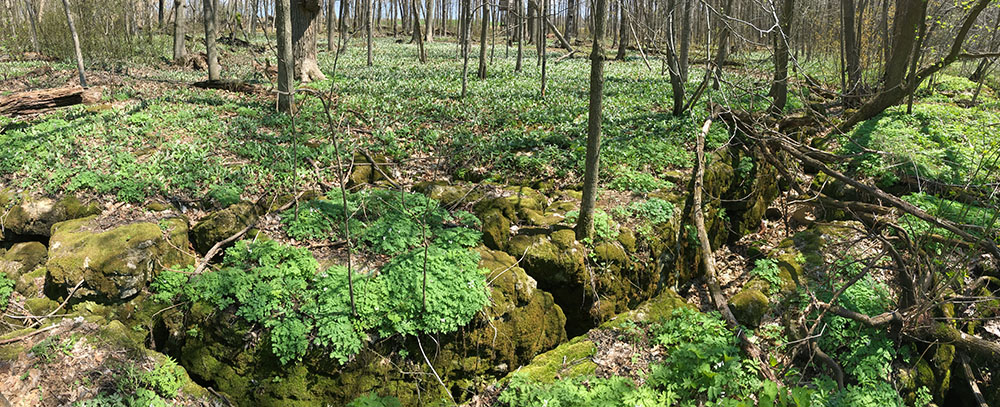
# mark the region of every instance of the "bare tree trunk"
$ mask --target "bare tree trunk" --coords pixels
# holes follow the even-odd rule
[[[478,77],[480,79],[485,79],[487,72],[486,47],[487,47],[487,35],[489,27],[491,15],[489,5],[489,0],[483,0],[480,37],[480,50],[479,54]]]
[[[425,23],[426,29],[425,37],[427,42],[433,42],[434,32],[433,34],[434,26],[434,20],[435,0],[427,0],[426,11]]]
[[[588,132],[585,165],[585,173],[583,193],[578,221],[575,229],[575,233],[578,240],[592,238],[594,233],[594,213],[596,202],[600,156],[602,111],[604,76],[604,46],[605,18],[607,5],[605,0],[595,0],[593,13],[594,19],[593,43],[591,61],[588,123]]]
[[[523,42],[525,34],[525,21],[523,13],[524,9],[524,0],[516,0],[518,10],[516,14],[517,21],[516,22],[517,55],[515,70],[515,72],[521,72],[523,61]]]
[[[163,0],[159,0],[158,3],[158,26],[159,26],[161,30],[164,26],[165,16],[164,17],[165,12],[164,7],[165,9],[165,1]]]
[[[294,65],[290,0],[276,0],[275,8],[276,10],[275,21],[277,40],[278,77],[277,81],[278,97],[278,109],[283,112],[290,113],[294,110],[294,86],[293,81]]]
[[[846,87],[843,91],[845,104],[849,106],[856,106],[859,100],[861,75],[859,43],[856,37],[855,16],[855,7],[854,0],[841,0],[842,37],[844,54],[846,65],[847,82]]]
[[[565,28],[565,37],[568,42],[572,43],[572,40],[576,37],[577,31],[576,19],[577,11],[577,0],[567,0],[567,14]]]
[[[71,33],[74,49],[75,56],[79,77],[80,85],[86,89],[88,86],[86,80],[82,55],[79,38],[72,16],[68,0],[62,0],[69,29]]]
[[[681,21],[681,30],[678,67],[680,74],[682,83],[685,84],[688,82],[689,62],[689,54],[691,39],[691,7],[693,0],[683,0],[682,16]]]
[[[619,23],[619,46],[617,51],[616,60],[622,60],[626,57],[629,35],[628,37],[629,14],[629,10],[626,3],[626,0],[619,0],[620,4],[619,11],[620,16]]]
[[[219,64],[216,43],[216,20],[217,0],[204,0],[203,4],[204,15],[205,41],[208,67],[209,81],[216,81],[221,79],[221,68]]]
[[[373,29],[372,25],[373,19],[373,12],[372,0],[364,0],[366,3],[366,38],[367,66],[373,66]]]
[[[328,44],[327,49],[329,51],[335,51],[335,28],[336,24],[335,11],[335,0],[327,0],[327,40]]]
[[[303,82],[318,81],[326,78],[318,66],[317,37],[319,25],[320,0],[292,0],[291,9],[293,54],[296,78]]]
[[[173,58],[175,63],[181,62],[186,55],[185,42],[185,31],[184,8],[186,7],[183,0],[174,0],[174,14],[175,12],[174,23],[173,52]]]
[[[540,30],[539,46],[541,53],[541,83],[540,96],[544,99],[546,95],[547,85],[547,24],[545,24],[549,10],[548,4],[549,0],[541,0],[540,11],[539,32]]]
[[[463,65],[462,74],[462,87],[461,98],[465,97],[467,93],[468,73],[468,69],[470,42],[471,16],[471,8],[472,4],[471,0],[462,0],[462,7],[460,19],[461,21],[461,36]]]
[[[38,12],[34,10],[30,0],[24,0],[28,14],[28,19],[30,23],[31,29],[31,40],[33,51],[34,53],[39,54],[40,52],[37,29]]]
[[[417,42],[418,48],[418,58],[421,63],[426,63],[426,52],[424,46],[422,31],[420,25],[419,14],[417,4],[417,0],[412,0],[413,10],[413,36]]]
[[[780,29],[773,34],[774,46],[774,75],[769,94],[772,99],[772,110],[779,114],[783,110],[787,102],[789,45],[793,14],[794,0],[783,0],[781,4],[781,8],[778,18],[778,28]]]

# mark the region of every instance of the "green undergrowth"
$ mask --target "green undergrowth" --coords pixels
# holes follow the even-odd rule
[[[949,104],[918,103],[913,106],[913,114],[907,115],[905,106],[892,107],[874,118],[860,124],[840,140],[840,153],[854,157],[850,162],[851,169],[862,175],[876,178],[880,185],[888,186],[901,182],[904,177],[922,178],[955,185],[995,183],[1000,179],[1000,138],[996,137],[996,123],[1000,122],[1000,116],[995,111],[978,108],[963,108]]]
[[[7,276],[5,273],[0,273],[0,311],[5,310],[8,306],[11,296],[14,291],[15,282],[9,278]]]
[[[993,240],[1000,244],[1000,211],[967,204],[923,193],[914,193],[902,197],[902,199],[920,208],[929,214],[958,224],[960,228],[974,236]],[[935,235],[957,240],[962,239],[948,230],[935,226],[928,222],[909,214],[905,214],[900,217],[899,225],[915,239],[919,239],[926,247],[939,253],[947,249],[947,245],[942,241],[935,239],[924,239],[929,235]]]
[[[473,214],[463,211],[449,212],[440,206],[439,202],[422,194],[375,189],[367,189],[348,194],[346,216],[351,239],[360,243],[359,247],[374,254],[395,255],[416,247],[427,241],[443,247],[459,246],[472,247],[481,240],[480,221]],[[346,239],[344,200],[339,191],[332,191],[328,199],[309,201],[297,208],[291,208],[281,214],[282,222],[288,234],[293,238],[321,240]]]
[[[185,381],[183,369],[168,357],[149,371],[142,370],[131,364],[123,364],[112,371],[111,386],[105,386],[94,398],[73,404],[83,407],[164,407],[176,404],[172,400],[176,398]]]
[[[896,352],[884,344],[885,334],[877,335],[842,323],[827,329],[836,331],[837,339],[859,344],[855,349],[844,351],[834,347],[847,361],[845,368],[857,380],[841,390],[828,376],[818,376],[798,382],[799,375],[793,368],[785,383],[802,383],[779,389],[774,383],[761,378],[758,364],[742,355],[736,334],[727,328],[717,312],[700,313],[684,306],[673,311],[672,317],[651,326],[653,342],[666,355],[662,361],[652,364],[642,384],[638,385],[630,379],[618,376],[609,377],[581,376],[559,379],[551,383],[538,382],[523,374],[514,374],[508,386],[498,397],[501,406],[557,406],[561,407],[590,406],[653,407],[668,406],[730,406],[807,407],[906,406],[900,396],[886,379],[889,358],[884,357],[886,352]],[[882,305],[877,299],[865,303],[862,296],[873,294],[862,289],[847,292],[848,300],[861,305],[861,310],[870,311]],[[866,336],[875,339],[872,349],[866,349]],[[926,388],[918,393],[924,394],[920,406],[926,405]]]
[[[243,241],[227,251],[222,269],[191,277],[176,271],[165,271],[158,276],[152,285],[158,299],[177,301],[192,300],[210,304],[219,310],[231,310],[246,321],[263,327],[269,334],[270,349],[283,364],[297,361],[310,349],[322,350],[341,363],[345,363],[372,338],[396,335],[435,334],[452,332],[468,323],[488,302],[484,272],[478,268],[479,255],[461,244],[434,244],[409,250],[393,258],[376,273],[362,275],[353,270],[348,281],[348,268],[338,265],[322,271],[308,249],[287,246],[271,241],[252,243]],[[350,283],[354,283],[353,309]]]

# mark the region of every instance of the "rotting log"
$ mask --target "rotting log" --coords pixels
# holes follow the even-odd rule
[[[21,115],[43,113],[61,107],[83,104],[90,104],[98,102],[101,97],[101,88],[84,88],[80,86],[66,87],[18,93],[4,97],[0,97],[0,114],[9,115]]]
[[[206,81],[202,81],[193,83],[192,86],[204,89],[216,89],[248,94],[252,94],[256,92],[256,88],[254,85],[238,80],[210,80]]]

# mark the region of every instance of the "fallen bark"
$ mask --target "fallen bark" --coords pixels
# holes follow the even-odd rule
[[[60,107],[71,106],[79,104],[89,104],[98,102],[101,97],[101,90],[97,88],[84,88],[80,86],[66,87],[18,93],[5,97],[0,98],[0,114],[11,115],[21,115],[43,113]]]

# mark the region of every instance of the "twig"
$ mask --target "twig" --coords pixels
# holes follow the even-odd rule
[[[425,361],[431,370],[434,376],[438,382],[444,390],[445,394],[452,400],[453,404],[457,404],[448,388],[444,383],[439,375],[427,357],[421,342],[419,335],[416,335],[417,340],[419,349]]]
[[[17,337],[4,340],[0,340],[0,345],[4,345],[17,342],[26,339],[43,332],[56,328],[59,324],[54,324],[44,328],[40,329],[24,335]]]
[[[65,300],[54,310],[45,316],[39,319],[29,326],[29,328],[33,328],[41,323],[41,322],[55,314],[65,306],[73,296],[81,285],[83,284],[85,280],[81,280],[73,289],[67,296]]]
[[[215,244],[212,247],[201,260],[195,270],[191,273],[196,275],[202,273],[207,267],[209,263],[218,253],[223,247],[237,240],[247,233],[248,231],[256,226],[260,218],[228,238]],[[296,203],[302,194],[301,193],[292,200],[274,211],[272,212],[280,212],[286,210]]]

